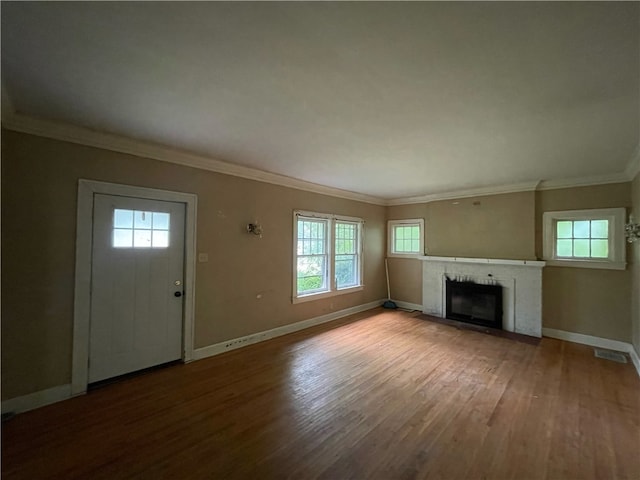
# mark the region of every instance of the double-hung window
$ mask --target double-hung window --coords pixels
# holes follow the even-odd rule
[[[362,247],[363,219],[311,212],[294,211],[294,266],[293,299],[294,303],[321,298],[362,289]]]
[[[626,265],[625,261],[624,224],[625,208],[614,208],[612,209],[601,209],[547,212],[543,213],[543,256],[549,265],[612,269],[624,269]]]
[[[407,257],[424,255],[424,219],[405,219],[403,220],[392,220],[388,221],[388,256],[400,256]]]

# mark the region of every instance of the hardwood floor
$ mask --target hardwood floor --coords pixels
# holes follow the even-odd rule
[[[409,479],[418,478],[461,479],[640,479],[640,380],[632,365],[595,358],[591,348],[548,338],[534,345],[422,320],[407,312],[376,310],[186,365],[172,367],[104,387],[83,396],[20,415],[3,424],[2,471],[3,479],[170,479],[220,479],[235,478],[268,479]]]

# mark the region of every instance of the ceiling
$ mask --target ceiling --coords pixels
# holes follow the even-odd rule
[[[636,2],[571,2],[319,3],[77,2],[2,2],[2,84],[15,112],[167,146],[225,162],[384,199],[390,199],[548,180],[606,176],[623,173],[637,152],[640,135],[640,4]]]

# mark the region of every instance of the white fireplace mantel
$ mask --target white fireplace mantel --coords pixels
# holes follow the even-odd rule
[[[497,283],[503,287],[503,330],[539,337],[542,335],[542,269],[545,265],[545,261],[451,257],[422,256],[418,258],[423,261],[423,313],[444,318],[446,314],[446,279],[459,277],[479,283]]]
[[[475,264],[506,265],[541,268],[546,265],[546,261],[528,260],[496,259],[482,258],[452,257],[427,256],[421,256],[417,258],[423,261],[434,262],[470,263]]]

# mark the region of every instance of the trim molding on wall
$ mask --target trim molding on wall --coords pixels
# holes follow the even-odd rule
[[[513,193],[529,191],[535,191],[539,183],[538,180],[534,182],[528,182],[498,186],[485,187],[460,190],[409,197],[391,199],[386,202],[386,205],[391,206],[426,203],[434,201],[450,199],[464,198],[491,195]]]
[[[639,376],[640,376],[640,360],[634,348],[630,343],[582,334],[560,330],[549,328],[542,328],[543,336],[601,348],[623,352],[629,354]]]
[[[352,307],[295,323],[243,337],[238,338],[194,350],[190,360],[197,360],[209,357],[227,351],[233,350],[244,346],[291,333],[357,313],[381,306],[385,299],[381,299],[376,301]],[[67,384],[2,401],[1,407],[2,413],[14,412],[19,413],[37,408],[68,399],[73,397],[71,384]]]
[[[640,174],[640,142],[635,150],[629,163],[625,171],[625,173],[630,182],[635,179],[636,175]]]
[[[104,133],[64,123],[41,119],[19,114],[15,114],[2,117],[2,126],[10,130],[108,150],[157,160],[224,174],[330,196],[385,206],[385,200],[373,196],[347,191],[252,168],[233,164],[201,155],[195,154],[161,145],[134,139],[119,135]]]
[[[422,304],[417,304],[408,302],[393,300],[393,301],[399,308],[409,310],[416,310],[422,312],[423,308]]]
[[[22,396],[2,401],[1,406],[2,413],[10,413],[8,412],[19,413],[24,412],[41,407],[67,399],[71,397],[71,383],[54,387]]]
[[[375,301],[341,310],[291,324],[233,339],[222,342],[205,347],[195,349],[193,353],[193,360],[197,360],[209,357],[249,345],[295,332],[318,325],[332,321],[343,317],[375,308],[381,306],[385,299],[381,299]]]
[[[383,206],[391,206],[424,203],[441,200],[531,191],[556,189],[626,182],[633,180],[636,174],[640,172],[640,144],[636,148],[624,172],[594,176],[554,180],[536,181],[459,190],[417,196],[389,199],[343,190],[231,163],[149,142],[133,139],[120,135],[105,133],[56,121],[41,119],[9,111],[11,107],[8,103],[2,114],[2,127],[14,131],[78,144],[186,166],[320,194]]]
[[[196,227],[197,194],[177,192],[81,179],[78,181],[77,204],[76,251],[73,329],[71,393],[75,395],[86,392],[88,381],[88,372],[90,324],[93,212],[94,196],[98,193],[177,202],[185,204],[185,223],[184,296],[182,358],[186,363],[192,359],[195,316]]]
[[[548,180],[540,182],[537,188],[538,191],[552,190],[559,189],[581,187],[609,184],[622,183],[630,181],[626,173],[618,173],[614,174],[607,174],[595,176],[571,178],[570,179]]]

